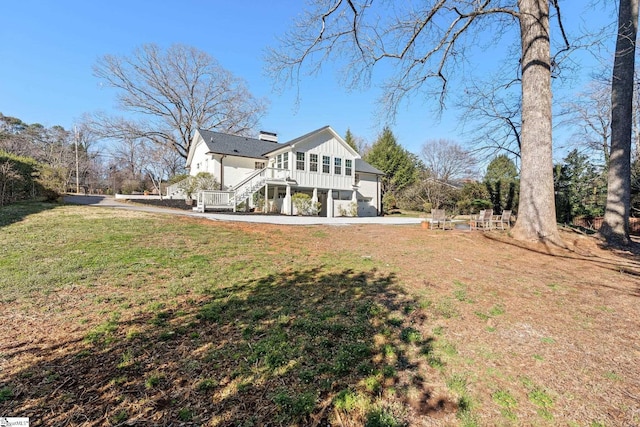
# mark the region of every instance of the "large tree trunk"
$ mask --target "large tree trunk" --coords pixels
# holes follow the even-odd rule
[[[515,239],[541,241],[564,246],[556,225],[552,154],[551,69],[549,23],[549,11],[548,0],[518,0],[522,49],[522,113],[520,201],[518,211],[518,218],[512,233]]]
[[[633,97],[633,86],[635,62],[635,50],[638,20],[638,0],[620,0],[619,11],[618,31],[613,73],[611,99],[612,105],[611,136],[611,144],[609,160],[607,200],[603,225],[600,230],[600,234],[612,245],[626,245],[630,243],[629,228],[630,202],[631,149]]]

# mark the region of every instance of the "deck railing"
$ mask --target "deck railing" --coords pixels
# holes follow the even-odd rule
[[[234,197],[234,203],[236,204],[240,203],[248,197],[249,197],[265,185],[266,182],[270,180],[284,181],[290,176],[290,172],[288,169],[264,168],[253,173],[246,178],[233,188],[235,192]]]
[[[187,196],[186,195],[183,189],[183,181],[184,181],[189,178],[186,178],[186,179],[173,184],[166,187],[165,193],[167,198],[184,198]]]
[[[203,212],[208,208],[227,208],[235,210],[237,205],[241,203],[263,187],[267,181],[284,181],[288,179],[290,175],[289,169],[265,168],[252,173],[229,191],[217,190],[202,190],[197,193],[197,210]]]
[[[203,212],[208,207],[214,207],[221,208],[225,207],[232,208],[235,212],[235,206],[233,202],[234,191],[208,190],[202,190],[197,193],[197,210]]]

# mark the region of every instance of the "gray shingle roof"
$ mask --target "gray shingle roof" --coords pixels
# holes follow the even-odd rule
[[[241,157],[266,159],[265,154],[274,150],[282,146],[283,144],[246,137],[199,129],[198,131],[204,140],[210,152],[218,154],[238,156]]]
[[[320,132],[326,129],[330,129],[330,125],[329,127],[328,125],[313,131],[307,133],[307,134],[303,135],[285,143],[279,144],[279,147],[274,148],[272,151],[274,151],[280,148],[288,146],[291,146],[300,141],[305,139],[310,136]],[[268,154],[270,153],[265,153]]]
[[[218,154],[260,159],[267,159],[266,154],[290,145],[294,142],[314,133],[325,129],[327,126],[296,139],[286,144],[260,140],[259,139],[227,134],[218,132],[199,129],[198,131],[204,140],[210,152]],[[355,171],[357,172],[384,175],[384,173],[361,159],[355,159]]]
[[[356,172],[369,173],[379,175],[385,175],[385,173],[374,167],[363,160],[361,159],[355,159],[355,168]]]

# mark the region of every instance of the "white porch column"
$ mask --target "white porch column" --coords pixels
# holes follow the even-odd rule
[[[355,211],[355,215],[357,218],[358,214],[358,202],[357,191],[354,189],[352,192],[352,197],[351,202],[356,205]]]
[[[332,189],[330,189],[328,190],[327,199],[327,216],[328,218],[332,218],[333,216],[333,200]]]
[[[283,203],[284,212],[282,212],[286,215],[292,215],[291,200],[291,188],[288,184],[286,187],[286,194]]]
[[[279,187],[277,186],[275,186],[274,189],[274,194],[273,201],[274,211],[275,213],[275,209],[277,206],[277,200],[279,191]]]
[[[267,213],[270,211],[269,206],[268,192],[269,188],[268,187],[268,183],[265,183],[265,192],[263,208],[263,213]]]
[[[316,211],[316,207],[318,204],[318,197],[317,188],[314,188],[313,191],[311,200],[312,212],[316,212],[317,215],[319,215],[320,210]]]

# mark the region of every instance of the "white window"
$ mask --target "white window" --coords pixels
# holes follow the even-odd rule
[[[335,157],[337,158],[334,158],[334,174],[339,175],[343,174],[342,173],[342,160],[343,159]]]
[[[254,168],[257,170],[257,169],[261,169],[265,168],[265,162],[255,162]]]
[[[296,170],[300,170],[304,171],[305,169],[305,153],[303,152],[297,152],[296,155]]]
[[[288,153],[285,153],[277,155],[277,159],[276,166],[279,169],[288,169],[289,165],[288,164],[289,155]]]
[[[325,173],[330,173],[330,157],[328,156],[323,156],[323,168],[322,172]]]
[[[345,175],[350,176],[352,175],[352,160],[350,159],[345,159]]]
[[[311,172],[317,172],[318,170],[318,155],[316,154],[310,154],[309,157],[309,161],[310,163],[309,168]]]

